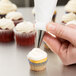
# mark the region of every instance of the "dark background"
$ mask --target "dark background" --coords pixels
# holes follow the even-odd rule
[[[67,0],[58,0],[58,4],[56,5],[61,6],[59,5],[64,5],[69,1]],[[30,0],[30,6],[33,6],[34,2],[33,0]]]
[[[33,7],[34,5],[34,0],[10,0],[13,2],[16,4],[18,5],[16,6],[22,7],[26,7],[24,6],[29,7]],[[58,0],[58,4],[56,5],[60,6],[64,5],[70,0]]]

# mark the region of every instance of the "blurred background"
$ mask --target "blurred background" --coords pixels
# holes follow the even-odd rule
[[[17,4],[18,7],[33,7],[34,5],[34,0],[10,0],[13,2],[16,4]],[[58,2],[57,6],[62,6],[66,4],[69,0],[58,0]]]

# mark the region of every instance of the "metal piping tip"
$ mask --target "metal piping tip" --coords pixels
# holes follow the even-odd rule
[[[36,35],[35,46],[36,48],[40,48],[40,47],[42,43],[43,37],[45,32],[41,30],[38,30]]]

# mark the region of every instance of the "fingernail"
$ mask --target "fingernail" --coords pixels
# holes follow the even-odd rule
[[[55,25],[50,24],[48,25],[47,26],[47,31],[54,31],[56,27]]]

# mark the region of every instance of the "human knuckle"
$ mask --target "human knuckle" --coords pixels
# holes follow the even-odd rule
[[[56,31],[56,35],[62,37],[62,36],[64,32],[64,28],[60,27],[62,26],[57,26]]]

